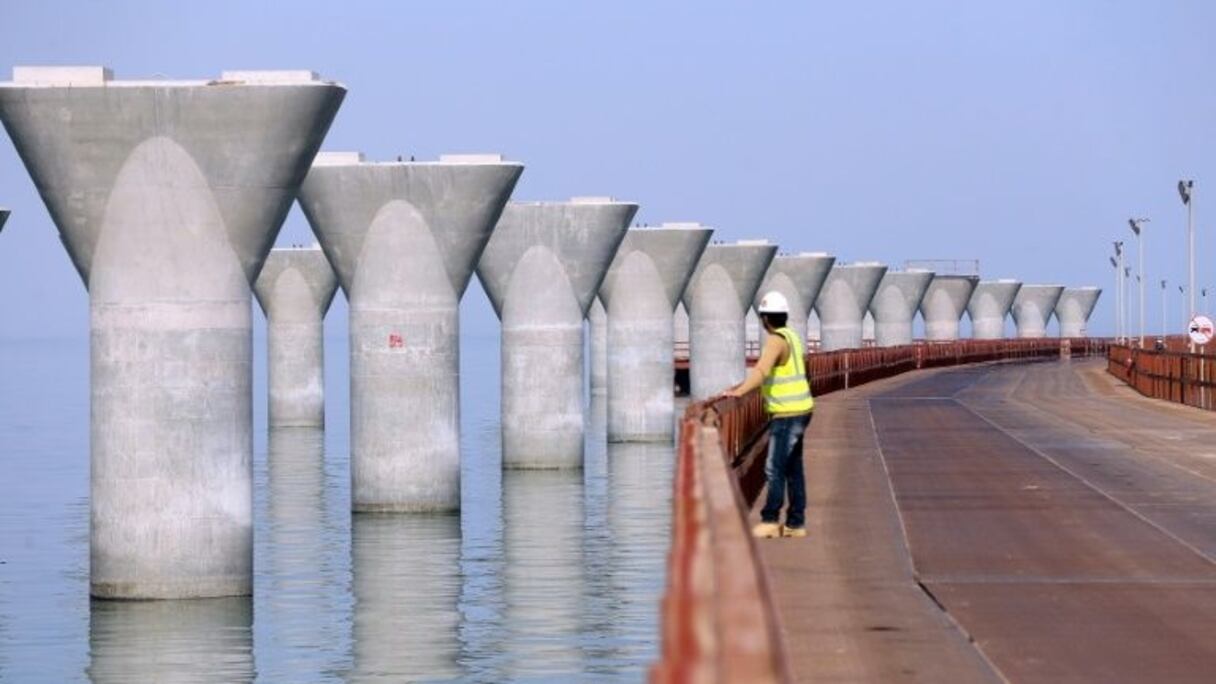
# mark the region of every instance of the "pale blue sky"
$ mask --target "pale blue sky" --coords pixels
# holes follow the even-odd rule
[[[120,77],[204,77],[239,68],[308,68],[346,84],[350,91],[324,147],[361,150],[375,158],[494,150],[527,164],[515,198],[542,199],[604,193],[642,203],[638,221],[698,220],[716,227],[720,238],[769,237],[788,250],[827,250],[844,259],[979,258],[985,276],[1106,287],[1091,329],[1109,333],[1113,314],[1113,273],[1107,261],[1112,237],[1131,239],[1126,217],[1149,215],[1148,277],[1184,277],[1184,210],[1173,187],[1181,174],[1196,178],[1201,255],[1215,256],[1206,216],[1216,216],[1216,91],[1210,84],[1216,61],[1216,3],[1087,1],[826,3],[518,2],[6,2],[0,10],[0,73],[22,64],[106,64]],[[15,211],[0,241],[0,338],[87,333],[87,298],[23,167],[7,139],[0,140],[0,203]],[[490,332],[498,325],[474,282],[466,306],[466,331]],[[310,239],[302,214],[294,209],[279,242]],[[1160,327],[1160,290],[1149,290],[1149,329]],[[1216,284],[1216,267],[1201,260],[1201,283]],[[346,308],[338,301],[331,315],[340,322]],[[1180,299],[1171,284],[1174,317]]]

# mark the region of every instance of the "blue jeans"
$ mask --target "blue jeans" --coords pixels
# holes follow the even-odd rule
[[[803,437],[811,419],[811,414],[775,419],[771,421],[768,451],[765,469],[768,491],[765,505],[761,513],[762,521],[772,523],[778,522],[788,486],[789,502],[785,523],[787,527],[803,527],[805,523],[806,492],[803,463]]]

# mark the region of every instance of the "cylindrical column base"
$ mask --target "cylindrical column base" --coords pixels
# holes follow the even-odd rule
[[[431,308],[369,308],[353,302],[350,315],[351,355],[351,499],[353,511],[440,512],[460,509],[459,395],[459,317],[455,297]]]
[[[910,319],[905,321],[875,321],[875,346],[884,347],[899,346],[913,344],[913,323]]]
[[[985,340],[990,339],[1002,339],[1005,335],[1005,324],[1004,320],[978,318],[972,320],[972,338]]]
[[[101,598],[145,599],[241,596],[252,592],[252,496],[251,323],[250,298],[202,303],[94,304],[91,308],[91,595]]]
[[[584,453],[583,376],[583,341],[581,320],[533,325],[505,320],[502,331],[502,463],[505,468],[582,468]]]
[[[742,316],[730,319],[709,319],[697,316],[694,311],[690,319],[690,373],[691,397],[695,400],[705,399],[720,393],[743,380],[746,372],[745,349],[745,324]]]
[[[959,339],[959,320],[938,320],[936,321],[926,321],[925,326],[925,335],[927,340],[936,341],[954,341]]]
[[[323,329],[322,321],[318,315],[315,321],[286,323],[269,322],[267,330],[268,354],[268,420],[270,428],[287,427],[324,427]]]
[[[593,302],[588,316],[590,337],[590,377],[591,393],[596,394],[604,394],[608,392],[608,319],[604,308],[597,297]]]
[[[672,326],[667,316],[620,321],[616,316],[608,321],[609,371],[607,438],[609,442],[670,442],[673,438],[674,403],[673,386],[674,371]]]
[[[861,320],[854,323],[838,324],[829,323],[821,321],[820,332],[821,339],[820,346],[821,351],[830,351],[842,349],[854,349],[862,347],[862,339]]]

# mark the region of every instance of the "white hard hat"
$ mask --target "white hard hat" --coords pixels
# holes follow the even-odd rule
[[[789,314],[789,305],[787,300],[784,295],[777,291],[769,291],[762,297],[758,307],[758,313]]]

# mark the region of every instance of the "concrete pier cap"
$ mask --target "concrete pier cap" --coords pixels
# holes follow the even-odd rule
[[[820,319],[821,351],[828,351],[862,347],[862,321],[882,279],[889,267],[878,262],[868,261],[848,264],[837,263],[830,270],[814,306]]]
[[[582,468],[584,437],[583,384],[583,322],[639,205],[606,197],[578,197],[566,202],[512,202],[507,205],[477,267],[477,273],[502,324],[502,461],[505,468]]]
[[[1087,337],[1087,323],[1102,292],[1101,288],[1090,286],[1085,287],[1065,287],[1054,309],[1054,313],[1059,323],[1061,337]]]
[[[801,252],[796,254],[778,254],[771,264],[753,302],[753,307],[758,307],[763,294],[775,290],[784,295],[790,306],[788,324],[805,344],[807,340],[807,322],[811,309],[828,274],[835,262],[835,257],[823,252]]]
[[[976,286],[968,302],[967,311],[972,324],[972,338],[977,339],[1001,339],[1005,337],[1005,321],[1012,307],[1015,298],[1023,283],[1013,279],[1000,279],[998,280],[981,280]]]
[[[319,155],[300,190],[300,204],[333,268],[350,304],[351,507],[357,512],[452,512],[460,507],[459,391],[459,303],[524,166],[502,160],[500,155],[451,155],[437,161],[371,162],[356,152],[329,152]]]
[[[937,274],[929,285],[920,306],[920,310],[925,324],[925,336],[928,341],[951,341],[959,339],[959,324],[979,280],[978,276],[947,274]]]
[[[346,94],[342,86],[294,72],[245,72],[241,79],[123,81],[101,66],[57,67],[15,67],[12,81],[0,84],[0,118],[46,204],[67,251],[89,292],[91,364],[91,594],[105,598],[185,598],[251,594],[252,586],[252,393],[251,284],[259,273],[307,169]]]
[[[868,308],[873,317],[875,345],[882,347],[905,345],[913,343],[913,324],[916,313],[934,277],[934,272],[923,269],[910,269],[903,271],[888,270],[882,277]]]
[[[689,316],[691,395],[693,399],[702,399],[719,393],[743,380],[746,372],[745,345],[745,316],[777,251],[777,246],[765,240],[740,240],[733,244],[713,243],[706,246],[683,294],[682,300]]]
[[[1038,285],[1026,284],[1021,287],[1013,300],[1012,313],[1019,338],[1041,338],[1047,336],[1046,326],[1064,290],[1062,285]]]
[[[318,244],[309,246],[282,247],[271,250],[254,285],[254,292],[267,318],[268,368],[268,420],[270,428],[289,427],[324,427],[324,374],[323,321],[337,289],[337,277]]]
[[[698,223],[662,223],[656,228],[636,227],[626,232],[601,286],[599,297],[607,308],[607,437],[609,442],[671,442],[674,435],[674,401],[672,387],[674,372],[673,314],[714,230]]]

